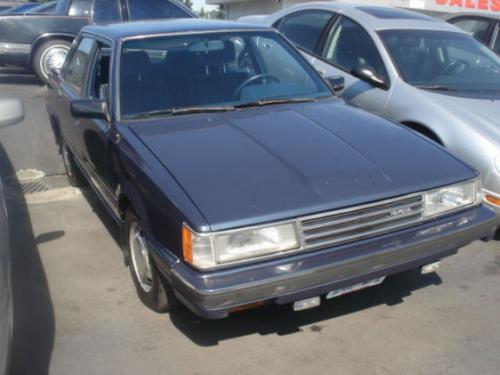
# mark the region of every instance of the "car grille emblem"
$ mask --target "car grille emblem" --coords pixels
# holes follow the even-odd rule
[[[401,208],[393,210],[390,212],[390,216],[393,217],[397,217],[409,214],[413,211],[412,210],[410,207],[405,207],[407,208]]]

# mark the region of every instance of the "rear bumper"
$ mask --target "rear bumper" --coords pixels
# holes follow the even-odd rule
[[[1,43],[0,44],[0,66],[7,66],[20,67],[24,68],[28,66],[29,58],[31,51],[31,46],[32,45],[28,44]]]
[[[477,239],[491,239],[498,224],[497,216],[488,208],[481,206],[416,226],[381,236],[331,248],[303,253],[275,260],[210,272],[199,272],[181,262],[167,250],[152,243],[153,256],[159,268],[170,283],[179,299],[196,314],[209,319],[225,318],[234,307],[262,301],[283,304],[306,298],[321,295],[342,287],[419,267],[455,253],[460,248]]]

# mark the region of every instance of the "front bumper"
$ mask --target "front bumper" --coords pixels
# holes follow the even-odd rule
[[[151,244],[152,253],[158,267],[170,283],[179,299],[190,309],[200,316],[211,319],[224,318],[236,307],[262,301],[283,304],[328,293],[333,290],[428,264],[455,253],[458,249],[477,239],[492,239],[499,220],[493,211],[481,206],[388,234],[336,247],[302,253],[274,260],[209,272],[198,272],[177,259],[172,253],[156,244]]]

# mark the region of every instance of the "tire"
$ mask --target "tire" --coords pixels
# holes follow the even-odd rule
[[[44,83],[48,83],[48,74],[50,69],[61,69],[65,59],[71,47],[71,43],[65,40],[59,39],[47,41],[37,48],[33,58],[33,69],[38,78]]]
[[[163,313],[171,311],[177,308],[180,304],[168,282],[161,275],[154,263],[149,253],[147,242],[143,235],[143,228],[136,214],[131,210],[126,212],[125,223],[125,230],[126,242],[125,246],[126,254],[129,260],[129,268],[138,296],[142,303],[150,309],[159,313]]]
[[[67,145],[63,140],[61,147],[61,152],[67,178],[71,186],[80,188],[87,185],[87,182],[84,176],[79,167],[76,163],[73,154]]]

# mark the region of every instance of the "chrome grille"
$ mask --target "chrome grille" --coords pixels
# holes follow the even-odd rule
[[[299,220],[301,226],[305,249],[311,249],[322,248],[349,242],[385,233],[398,229],[416,224],[422,220],[423,206],[423,195],[414,195],[395,199],[326,213],[303,218]]]

